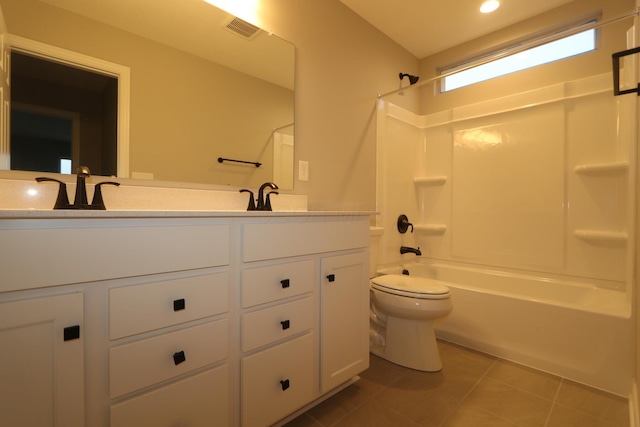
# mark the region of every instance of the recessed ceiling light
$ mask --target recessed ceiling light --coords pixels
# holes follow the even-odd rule
[[[480,10],[483,13],[490,13],[494,11],[499,8],[500,4],[501,3],[497,0],[487,0],[481,5]]]

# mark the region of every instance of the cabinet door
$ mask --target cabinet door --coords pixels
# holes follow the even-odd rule
[[[325,258],[322,261],[321,317],[321,386],[324,393],[343,383],[369,367],[368,319],[369,301],[368,278],[368,257],[365,252]]]
[[[83,299],[82,292],[37,299],[0,303],[0,425],[15,427],[55,426],[62,427],[78,427],[84,425],[84,378]]]

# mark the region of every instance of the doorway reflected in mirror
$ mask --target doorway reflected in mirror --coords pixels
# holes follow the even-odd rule
[[[71,160],[71,172],[81,164],[86,165],[97,175],[115,176],[117,172],[117,131],[118,79],[34,56],[11,52],[11,104],[10,147],[11,169],[61,173],[61,160]]]

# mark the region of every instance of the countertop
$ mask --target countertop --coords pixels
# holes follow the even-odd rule
[[[374,215],[376,212],[355,210],[321,211],[308,210],[307,196],[294,194],[280,194],[271,200],[274,211],[246,211],[248,196],[235,190],[170,188],[122,185],[103,189],[103,197],[107,210],[52,210],[58,193],[56,186],[41,186],[32,180],[14,180],[0,179],[0,219],[81,219],[102,218],[106,219],[123,218],[221,218],[228,217],[247,218],[308,217],[353,216]],[[73,199],[75,184],[67,184],[67,195],[71,203]],[[87,185],[87,199],[92,201],[93,185]]]
[[[234,217],[242,218],[261,217],[317,217],[340,216],[366,216],[378,214],[373,211],[229,211],[185,210],[108,210],[104,211],[96,210],[42,210],[38,209],[18,210],[0,210],[0,219],[62,219],[85,218],[211,218]]]

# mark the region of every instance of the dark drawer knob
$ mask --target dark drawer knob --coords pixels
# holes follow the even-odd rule
[[[73,325],[75,326],[65,327],[63,331],[63,337],[64,341],[74,340],[75,339],[79,339],[80,337],[80,325]]]
[[[327,280],[330,282],[334,282],[335,280],[335,276],[334,274],[330,274],[326,276]]]
[[[180,351],[173,354],[174,365],[178,365],[186,361],[186,357],[184,351]]]
[[[290,286],[290,279],[283,279],[285,280],[281,280],[280,282],[283,289],[291,287]]]
[[[283,391],[287,390],[290,386],[290,383],[288,379],[284,380],[282,380],[280,381],[281,385]]]
[[[280,322],[282,326],[282,329],[285,330],[290,328],[290,320],[285,320]]]
[[[183,310],[186,308],[186,303],[184,298],[182,299],[178,299],[173,301],[173,305],[174,311],[178,311]]]

